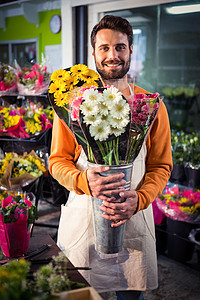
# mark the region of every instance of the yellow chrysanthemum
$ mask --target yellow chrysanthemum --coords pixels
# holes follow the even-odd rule
[[[78,78],[72,75],[71,75],[69,80],[68,80],[64,83],[66,84],[66,88],[69,92],[70,91],[73,89],[74,89],[74,88],[78,83],[79,82]]]
[[[82,64],[77,64],[70,68],[70,71],[74,77],[79,78],[83,78],[81,77],[85,75],[86,77],[89,72],[89,70],[87,66]]]
[[[36,132],[40,132],[42,130],[42,126],[40,124],[36,123],[32,120],[30,120],[26,122],[26,132],[31,132],[29,133],[35,134]]]
[[[59,69],[61,70],[58,70],[52,73],[51,77],[51,81],[54,81],[62,79],[64,81],[69,80],[70,74],[69,72],[63,69]]]
[[[47,171],[46,170],[46,168],[44,167],[39,159],[37,159],[36,158],[35,163],[39,170],[41,170],[43,172]]]
[[[65,92],[66,91],[66,87],[64,81],[62,80],[56,80],[56,81],[51,83],[49,87],[49,93],[55,93],[57,91]]]
[[[37,123],[41,124],[40,118],[40,114],[36,113],[34,115],[34,119]]]
[[[96,82],[92,82],[88,83],[90,82],[85,82],[82,86],[86,88],[89,87],[93,87],[94,86],[98,87],[98,84]]]
[[[196,203],[195,205],[195,209],[200,209],[200,203]]]
[[[94,83],[95,86],[97,86],[96,82],[94,82],[99,80],[99,76],[98,73],[91,69],[90,68],[88,74],[84,75],[83,73],[83,79],[88,83]]]
[[[64,94],[62,93],[56,93],[58,94],[54,94],[54,100],[56,105],[60,107],[63,107],[64,105]]]
[[[182,197],[179,201],[180,204],[190,202],[190,199],[185,197],[184,198]]]

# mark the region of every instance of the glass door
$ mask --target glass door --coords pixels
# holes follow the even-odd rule
[[[149,1],[142,1],[142,4],[135,0],[134,4],[129,1],[123,1],[124,9],[120,1],[119,5],[115,2],[109,4],[105,3],[103,7],[97,6],[96,12],[99,19],[107,14],[117,15],[125,18],[130,22],[133,28],[133,52],[129,76],[135,80],[135,84],[151,92],[156,91],[165,96],[164,100],[170,116],[171,128],[182,129],[189,131],[194,130],[199,130],[200,120],[200,54],[200,7],[195,11],[187,11],[181,12],[182,6],[187,5],[192,8],[199,2],[195,0],[188,1],[164,1],[160,4],[155,1],[149,5]],[[93,9],[93,16],[91,20],[94,20],[94,6]],[[172,9],[175,9],[175,14]]]

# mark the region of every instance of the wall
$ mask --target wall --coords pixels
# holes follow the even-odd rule
[[[49,26],[50,18],[51,20],[52,15],[57,14],[61,14],[60,8],[55,10],[39,12],[39,28],[34,24],[29,23],[24,16],[16,16],[10,17],[5,19],[6,23],[6,28],[5,32],[1,27],[0,30],[0,42],[4,41],[17,40],[25,39],[38,38],[38,58],[39,56],[38,62],[41,62],[41,57],[42,53],[45,53],[45,45],[52,45],[61,44],[61,32],[55,34],[51,33]]]

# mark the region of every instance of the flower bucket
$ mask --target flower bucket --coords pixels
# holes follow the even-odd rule
[[[195,188],[200,188],[200,169],[194,169],[189,167],[185,167],[185,172],[187,181],[187,185],[190,187]]]
[[[195,245],[190,241],[188,237],[190,233],[191,230],[197,227],[198,227],[198,225],[194,223],[175,220],[171,218],[167,218],[167,222],[168,242],[167,240],[168,248],[168,257],[169,257],[178,261],[185,262],[191,260],[193,255]]]
[[[9,257],[14,258],[19,257],[28,252],[28,250],[30,239],[32,224],[27,230],[27,223],[28,215],[22,215],[23,217],[18,219],[16,222],[8,223],[3,224],[3,218],[1,214],[0,215],[0,243],[1,249],[3,253],[6,257]]]
[[[123,245],[124,235],[126,223],[118,227],[111,227],[112,221],[104,218],[102,216],[103,211],[99,208],[102,204],[102,200],[98,198],[92,197],[93,217],[95,236],[95,247],[96,251],[107,254],[117,253],[123,250]],[[114,174],[123,172],[125,175],[123,179],[128,183],[124,186],[126,190],[130,190],[133,165],[132,163],[125,165],[113,165],[109,166],[110,170],[106,172],[101,173],[102,176],[108,176]],[[89,169],[99,166],[98,164],[88,163]],[[118,200],[120,197],[118,195]],[[117,200],[117,195],[116,198]]]
[[[184,165],[174,165],[173,168],[171,175],[170,181],[180,184],[184,184],[186,180],[185,170]]]

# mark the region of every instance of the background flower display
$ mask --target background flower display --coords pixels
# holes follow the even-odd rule
[[[174,182],[187,185],[195,188],[199,188],[200,186],[200,132],[185,133],[182,131],[178,132],[173,130],[171,133],[172,150],[173,164],[174,164],[173,169],[170,180]]]
[[[18,257],[26,253],[27,253],[29,244],[31,229],[29,225],[33,223],[37,217],[37,211],[34,203],[30,201],[30,197],[24,195],[18,194],[14,194],[7,197],[1,201],[0,214],[0,243],[3,254],[8,257]]]
[[[0,136],[3,135],[19,138],[28,138],[40,133],[52,127],[53,115],[53,111],[49,105],[45,109],[41,104],[37,103],[30,102],[26,100],[21,107],[14,105],[4,106],[0,106]]]
[[[40,65],[36,63],[33,66],[20,68],[20,67],[16,62],[17,87],[20,94],[25,95],[32,95],[41,94],[48,90],[48,88],[50,80],[50,74],[47,70],[47,66],[43,63]]]
[[[200,132],[184,133],[183,131],[177,132],[172,130],[171,135],[172,149],[173,163],[177,165],[182,165],[186,163],[190,163],[194,168],[199,168],[200,166]]]
[[[4,64],[0,64],[0,95],[7,95],[11,93],[16,92],[17,88],[17,84],[15,70],[12,66]]]
[[[187,86],[181,86],[175,87],[167,86],[163,87],[162,92],[164,96],[168,99],[170,104],[173,104],[174,107],[185,109],[190,109],[193,104],[195,99],[199,96],[200,92],[199,87],[194,84],[190,84]]]
[[[39,299],[43,300],[52,299],[57,299],[64,296],[66,299],[67,295],[63,295],[59,295],[59,293],[76,289],[85,288],[85,284],[71,281],[67,273],[68,273],[67,257],[62,253],[57,256],[53,256],[50,263],[40,267],[37,271],[34,271],[33,276],[29,277],[30,266],[30,262],[22,258],[17,260],[13,259],[6,264],[0,266],[0,298],[3,300],[13,299],[20,300],[20,299],[29,300]],[[68,295],[76,298],[82,296],[78,295]]]
[[[185,221],[195,223],[200,223],[200,191],[195,191],[192,189],[186,189],[185,187],[181,187],[177,185],[172,185],[170,186],[166,186],[165,190],[164,190],[163,194],[158,197],[157,197],[155,201],[158,208],[164,215],[178,221]]]
[[[45,162],[36,155],[35,151],[31,151],[29,154],[25,153],[23,154],[25,155],[17,155],[19,154],[9,152],[5,156],[0,162],[0,184],[6,188],[11,189],[15,189],[26,186],[27,185],[34,181],[39,177],[45,172],[46,172]]]

